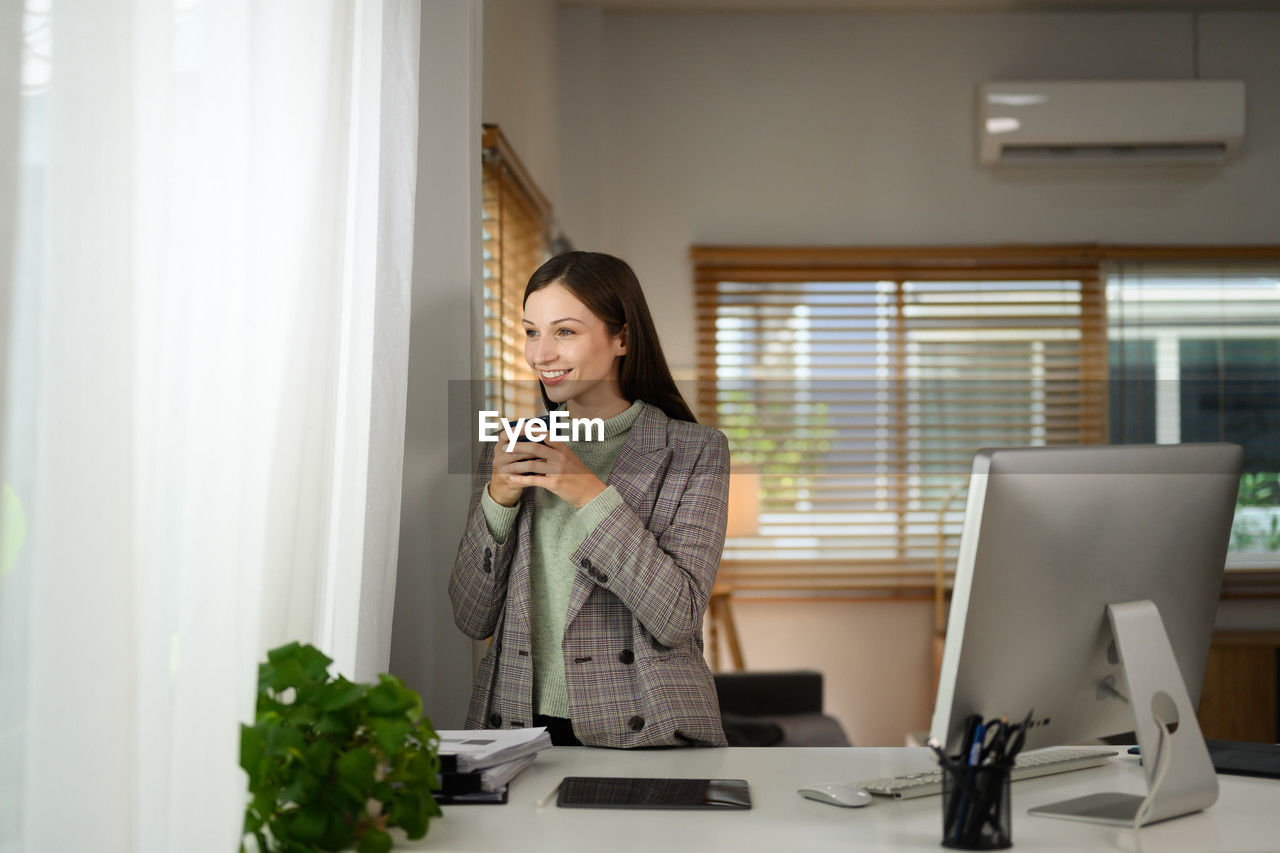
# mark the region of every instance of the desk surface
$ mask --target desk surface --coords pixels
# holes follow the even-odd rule
[[[418,843],[397,842],[397,848],[443,851],[663,851],[773,850],[788,853],[815,850],[941,850],[940,796],[898,801],[881,799],[862,809],[842,809],[801,798],[795,790],[807,784],[878,778],[932,767],[929,750],[901,748],[733,748],[632,751],[559,747],[547,750],[512,783],[508,805],[445,806],[443,819],[433,820],[427,837]],[[1047,851],[1134,850],[1131,830],[1027,816],[1028,808],[1099,791],[1145,792],[1142,772],[1135,759],[1125,754],[1104,767],[1016,782],[1012,789],[1014,849]],[[1143,849],[1154,851],[1251,851],[1280,849],[1280,781],[1220,775],[1221,795],[1216,805],[1204,812],[1142,829]],[[539,810],[537,803],[567,775],[742,778],[751,783],[752,811],[700,812],[564,809],[551,804]]]

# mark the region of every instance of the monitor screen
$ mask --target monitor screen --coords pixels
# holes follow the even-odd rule
[[[1241,449],[1229,443],[1159,446],[1050,447],[983,450],[974,457],[931,734],[953,752],[958,749],[965,720],[970,714],[1021,721],[1032,714],[1025,748],[1074,743],[1134,731],[1134,717],[1124,698],[1125,676],[1113,639],[1106,605],[1148,599],[1156,605],[1192,704],[1198,702],[1215,616],[1238,488]]]

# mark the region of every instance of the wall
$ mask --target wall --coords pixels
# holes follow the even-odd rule
[[[556,0],[484,0],[483,89],[482,114],[484,123],[498,124],[538,187],[551,201],[554,208],[559,197],[561,160],[558,149],[557,119],[558,118]]]
[[[480,327],[478,295],[481,280],[480,199],[481,0],[449,0],[424,5],[421,21],[418,176],[415,209],[407,405],[399,553],[389,669],[423,696],[425,710],[437,728],[461,729],[470,692],[472,663],[471,642],[454,626],[446,585],[469,502],[469,477],[448,471],[448,379],[468,379],[479,356],[477,331]]]
[[[574,7],[559,10],[560,214],[577,245],[616,253],[632,262],[646,287],[672,367],[685,378],[694,372],[695,344],[688,249],[692,244],[986,244],[1016,242],[1280,243],[1275,197],[1280,173],[1280,13],[1200,14],[1199,59],[1200,76],[1243,78],[1248,89],[1247,137],[1243,156],[1225,168],[1096,168],[993,170],[977,166],[973,121],[974,87],[993,79],[1180,78],[1192,76],[1193,16],[1182,13],[631,15]],[[901,744],[903,732],[927,726],[932,699],[928,652],[931,609],[924,603],[745,602],[735,605],[749,667],[813,666],[827,673],[828,703],[861,745]]]

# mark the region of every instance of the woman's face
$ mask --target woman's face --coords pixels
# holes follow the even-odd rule
[[[573,400],[575,410],[595,412],[613,408],[622,399],[617,378],[618,359],[626,350],[623,333],[611,337],[604,322],[594,314],[567,289],[559,283],[553,283],[531,294],[525,302],[523,325],[526,334],[525,357],[542,382],[548,398],[559,405]]]

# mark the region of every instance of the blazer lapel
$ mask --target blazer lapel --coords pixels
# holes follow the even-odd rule
[[[633,423],[627,440],[620,449],[607,483],[618,491],[623,500],[639,517],[646,526],[650,519],[656,498],[651,489],[657,474],[666,468],[671,452],[667,445],[667,429],[669,418],[659,409],[644,402],[644,407]],[[596,585],[583,573],[578,571],[573,584],[566,616],[566,626],[572,622]]]
[[[622,446],[608,479],[608,484],[614,487],[625,501],[647,524],[651,515],[655,496],[650,489],[656,476],[664,468],[671,453],[667,445],[667,416],[660,410],[646,403],[633,424],[628,439]]]

